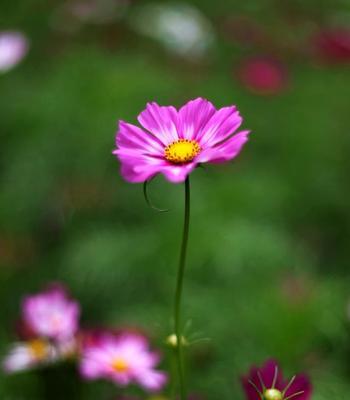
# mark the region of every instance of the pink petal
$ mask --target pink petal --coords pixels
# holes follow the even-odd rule
[[[80,365],[80,372],[81,376],[85,379],[91,380],[99,378],[103,376],[103,372],[99,363],[95,360],[85,360],[83,359]]]
[[[161,390],[165,385],[167,381],[167,375],[163,372],[151,370],[147,370],[140,374],[136,377],[136,378],[140,385],[141,385],[146,389],[152,392],[156,392]]]
[[[242,131],[233,136],[229,139],[224,142],[213,147],[209,147],[203,150],[196,158],[196,162],[201,163],[207,162],[216,163],[221,163],[230,160],[234,158],[239,154],[242,149],[244,145],[248,140],[248,135],[251,131]]]
[[[162,166],[164,165],[165,161],[161,159],[154,157],[147,156],[140,154],[136,154],[132,152],[128,152],[124,150],[115,150],[114,152],[118,157],[121,163],[121,174],[124,179],[132,183],[136,183],[143,182],[151,178],[155,175],[160,172]]]
[[[203,132],[202,133],[203,129],[212,116],[215,114],[216,110],[214,106],[207,99],[198,98],[190,101],[179,109],[178,127],[179,137],[191,140],[202,136]]]
[[[142,126],[150,132],[162,142],[165,146],[179,139],[179,136],[177,130],[178,119],[178,115],[177,111],[174,107],[170,106],[159,106],[157,103],[153,102],[147,104],[146,109],[139,114],[138,120]]]
[[[112,380],[118,385],[122,386],[126,386],[131,382],[132,378],[132,376],[128,373],[111,373],[110,376],[111,380]]]
[[[206,124],[202,130],[202,133],[196,137],[196,138],[203,149],[210,146],[212,147],[221,142],[225,140],[237,130],[242,123],[242,119],[239,114],[235,106],[220,108],[211,118]]]
[[[124,179],[132,183],[138,183],[150,179],[157,174],[162,173],[168,181],[175,183],[179,183],[184,181],[189,173],[196,167],[196,163],[192,162],[192,163],[178,165],[169,163],[165,160],[153,157],[142,155],[135,155],[123,150],[116,150],[113,154],[117,154],[121,162],[121,174]]]
[[[173,165],[169,163],[168,164],[163,166],[160,172],[164,175],[167,180],[173,183],[179,183],[184,182],[187,177],[193,170],[196,166],[196,163],[193,162],[191,163],[180,165]]]
[[[123,121],[119,121],[119,129],[116,138],[116,144],[119,149],[123,149],[124,148],[137,151],[142,153],[153,154],[158,154],[163,155],[164,151],[164,147],[159,140],[154,137],[148,133],[144,131],[135,125],[129,124]]]

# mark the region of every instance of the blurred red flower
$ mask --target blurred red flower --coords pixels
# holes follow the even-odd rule
[[[338,27],[336,28],[330,28],[321,30],[314,35],[312,39],[312,47],[315,53],[317,59],[324,62],[331,63],[350,63],[350,29],[343,27]]]

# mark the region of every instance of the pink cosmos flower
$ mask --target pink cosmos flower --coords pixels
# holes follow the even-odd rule
[[[273,360],[269,360],[260,368],[253,367],[248,375],[242,378],[242,383],[246,396],[246,400],[310,400],[312,392],[312,387],[308,378],[306,375],[298,375],[294,376],[288,381],[284,379],[282,373],[279,368],[277,363]]]
[[[284,90],[287,85],[287,72],[280,62],[269,57],[255,57],[245,60],[241,65],[238,72],[238,76],[241,82],[247,89],[256,94],[263,95],[271,95],[276,94]]]
[[[22,305],[23,319],[30,332],[36,336],[49,338],[61,342],[69,341],[73,338],[78,328],[78,321],[80,312],[80,308],[77,302],[68,297],[64,288],[58,285],[54,285],[44,291],[34,295],[28,296],[25,298]]]
[[[83,377],[90,380],[102,378],[109,380],[120,386],[126,386],[132,383],[137,384],[149,391],[158,391],[165,385],[167,378],[165,373],[155,370],[155,366],[159,363],[160,358],[158,353],[150,351],[148,342],[144,336],[128,332],[117,335],[105,333],[85,343],[82,350],[82,358],[80,368],[81,373]]]
[[[141,128],[123,121],[119,121],[119,128],[116,138],[117,149],[112,152],[119,158],[121,165],[121,173],[125,180],[132,182],[144,182],[159,173],[163,174],[167,180],[175,183],[183,182],[196,166],[202,163],[221,163],[232,159],[237,156],[248,139],[249,131],[241,131],[233,135],[240,126],[243,120],[235,106],[225,107],[217,110],[208,100],[198,98],[190,101],[178,110],[171,106],[160,106],[154,102],[147,104],[146,108],[138,117]]]
[[[29,341],[17,343],[13,345],[8,354],[3,361],[3,368],[6,373],[12,373],[22,371],[51,363],[59,359],[59,355],[54,346],[47,341],[42,339],[34,339]]]
[[[0,73],[1,71],[5,72],[9,70],[19,63],[25,56],[28,50],[28,41],[22,33],[18,32],[13,32],[9,31],[7,32],[0,32]]]

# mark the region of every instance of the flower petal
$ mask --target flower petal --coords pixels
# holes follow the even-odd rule
[[[6,373],[11,373],[25,370],[31,368],[36,363],[30,351],[26,345],[22,344],[18,344],[13,347],[10,352],[6,357],[3,362],[3,368]]]
[[[262,390],[261,386],[260,384],[256,373],[257,369],[255,368],[250,371],[251,375],[248,377],[242,377],[241,380],[242,385],[246,395],[246,399],[249,400],[261,400],[261,399],[257,391],[249,381],[253,382],[261,392]]]
[[[207,162],[214,163],[221,163],[227,161],[236,157],[240,152],[245,143],[248,141],[248,135],[251,131],[242,131],[233,136],[229,139],[224,142],[213,147],[209,147],[203,150],[196,158],[196,162],[201,163]]]
[[[195,168],[197,163],[194,162],[180,165],[172,164],[165,160],[124,150],[117,150],[113,153],[116,154],[121,162],[121,174],[124,179],[132,183],[140,183],[152,178],[154,176],[159,173],[163,174],[168,181],[175,183],[179,183],[184,181],[189,173]]]
[[[206,124],[202,130],[200,135],[197,136],[197,139],[202,148],[213,146],[225,140],[237,130],[242,123],[242,119],[240,115],[235,106],[220,108],[211,118]]]
[[[280,390],[283,388],[283,380],[281,372],[277,363],[275,360],[269,360],[262,366],[264,367],[260,368],[260,372],[262,379],[264,383],[267,388],[271,388],[274,380],[275,378],[276,370],[277,372],[277,377],[275,387]]]
[[[132,183],[138,183],[143,182],[151,178],[155,175],[160,172],[161,168],[165,163],[165,161],[159,158],[149,156],[130,151],[128,151],[124,150],[115,150],[114,152],[118,157],[121,163],[121,174],[124,179]]]
[[[170,106],[159,106],[157,103],[153,102],[147,104],[146,109],[139,114],[138,120],[142,126],[150,132],[162,142],[165,146],[179,139],[177,128],[178,120],[178,115],[177,111],[174,107]]]
[[[127,123],[123,121],[119,121],[119,129],[116,138],[116,144],[119,149],[125,148],[136,151],[149,154],[164,154],[164,147],[158,139],[134,125]]]
[[[263,366],[262,368],[253,367],[250,371],[248,376],[241,377],[242,384],[246,394],[246,398],[249,400],[260,400],[260,396],[255,388],[256,387],[262,394],[264,388],[271,388],[277,371],[276,382],[274,387],[282,391],[285,386],[283,383],[283,378],[281,372],[278,367],[278,364],[273,360],[268,360]],[[249,382],[252,382],[255,386],[254,386]]]
[[[205,126],[212,116],[215,114],[216,110],[212,103],[205,99],[199,98],[190,101],[179,109],[178,127],[179,137],[190,140],[196,139],[198,137],[202,136],[202,131]]]
[[[197,164],[193,162],[191,163],[180,165],[173,165],[169,163],[166,163],[162,168],[160,172],[164,175],[167,180],[173,183],[179,183],[184,182],[187,177],[193,170],[196,166]]]
[[[167,376],[165,373],[158,371],[153,370],[149,369],[151,370],[144,371],[136,377],[137,380],[141,386],[142,386],[146,389],[152,392],[156,392],[162,389],[166,383],[167,381]]]
[[[312,386],[307,376],[302,374],[296,376],[293,382],[288,389],[285,394],[285,397],[291,396],[291,395],[302,391],[303,393],[294,397],[293,398],[293,399],[298,400],[308,400],[311,398],[312,390]]]

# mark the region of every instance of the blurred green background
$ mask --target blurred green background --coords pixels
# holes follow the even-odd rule
[[[141,185],[126,184],[119,175],[119,164],[112,155],[117,119],[133,122],[148,100],[178,106],[190,99],[203,95],[219,107],[236,103],[244,119],[244,127],[254,132],[241,155],[233,163],[199,169],[192,174],[192,213],[188,267],[186,272],[184,310],[190,338],[211,338],[188,349],[188,372],[191,389],[211,400],[244,399],[238,378],[250,365],[274,356],[289,374],[307,370],[313,378],[315,400],[348,400],[350,387],[349,283],[348,254],[350,244],[349,171],[350,166],[349,57],[324,55],[313,38],[322,30],[349,25],[350,1],[296,1],[253,0],[248,2],[197,0],[184,2],[112,1],[0,1],[0,30],[20,30],[30,41],[30,50],[20,66],[0,75],[0,181],[0,351],[3,355],[16,337],[14,327],[20,315],[20,300],[25,294],[38,292],[48,281],[63,281],[82,305],[82,327],[134,325],[145,330],[165,353],[163,368],[169,363],[163,339],[171,332],[171,314],[182,223],[183,185],[172,185],[159,176],[148,188],[154,204],[171,209],[170,213],[156,213],[145,204]],[[0,377],[0,398],[5,400],[78,399],[112,399],[118,394],[112,383],[83,383],[73,367],[59,366],[47,370]],[[277,84],[269,95],[242,80],[242,68],[251,57],[278,60]]]

